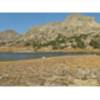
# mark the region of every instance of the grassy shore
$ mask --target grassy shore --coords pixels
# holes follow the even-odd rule
[[[38,49],[34,49],[34,48],[30,46],[26,47],[28,46],[24,47],[26,46],[18,46],[14,47],[16,46],[9,47],[5,46],[1,46],[0,48],[0,52],[28,52],[41,51],[46,52],[59,51],[72,52],[100,52],[100,49],[96,49],[88,48],[84,49],[78,48],[68,48],[60,49],[56,49],[44,48],[46,47]]]
[[[79,85],[85,86],[84,85],[88,86],[93,85],[93,86],[100,85],[100,56],[93,55],[91,56],[75,56],[57,57],[45,58],[28,60],[10,61],[5,61],[0,62],[0,85],[7,86],[68,86],[72,85],[76,86],[76,85],[80,86]]]

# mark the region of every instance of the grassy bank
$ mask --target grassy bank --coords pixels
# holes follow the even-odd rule
[[[0,48],[0,52],[27,52],[40,51],[46,52],[47,51],[59,51],[72,52],[100,52],[100,49],[88,49],[90,48],[85,49],[75,48],[67,48],[61,49],[57,49],[53,50],[55,49],[46,48],[44,47],[36,50],[32,47],[30,46],[26,47],[28,46],[18,46],[14,47],[16,46],[9,47],[5,46],[1,46]]]

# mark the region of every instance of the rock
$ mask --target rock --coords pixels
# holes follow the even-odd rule
[[[80,86],[98,86],[99,84],[97,80],[95,79],[82,80],[80,79],[74,79],[73,81],[73,85],[77,86],[75,85]]]
[[[42,59],[46,59],[45,55],[44,57],[43,55]]]

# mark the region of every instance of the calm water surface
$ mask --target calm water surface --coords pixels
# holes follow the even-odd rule
[[[35,58],[33,59],[37,58],[50,57],[64,56],[73,56],[86,55],[90,55],[95,53],[78,52],[77,53],[73,52],[33,52],[31,53],[0,53],[0,58],[1,62],[3,60],[22,60],[27,59],[31,59]]]

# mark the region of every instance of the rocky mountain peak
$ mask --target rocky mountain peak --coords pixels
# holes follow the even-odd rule
[[[86,25],[84,26],[94,27],[98,26],[98,24],[96,22],[95,18],[90,16],[84,16],[80,14],[71,14],[71,15],[65,18],[64,22],[66,22],[69,27],[72,26],[72,27],[75,26],[83,26]],[[99,25],[99,26],[100,26],[100,25]]]

